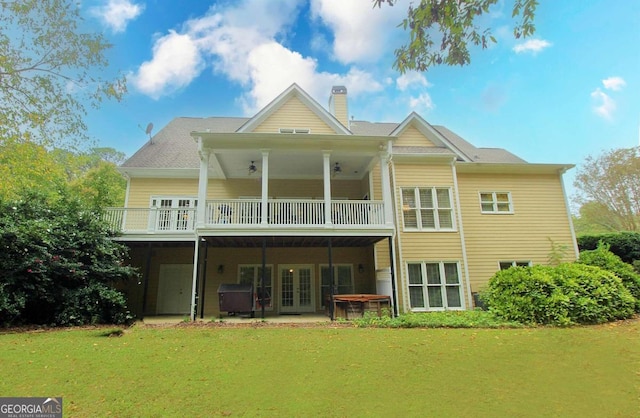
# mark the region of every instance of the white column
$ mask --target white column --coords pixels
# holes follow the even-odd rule
[[[261,189],[262,187],[261,196],[261,225],[266,226],[268,222],[268,193],[269,159],[269,150],[262,150],[262,180]]]
[[[323,151],[323,169],[324,191],[324,212],[325,224],[329,225],[332,224],[331,215],[331,183],[330,185],[331,171],[330,161],[331,151]]]
[[[385,152],[381,152],[380,155],[381,179],[382,195],[384,207],[384,213],[385,223],[388,225],[393,225],[393,199],[391,191],[390,179],[389,166],[388,168],[389,160],[389,154]]]
[[[208,182],[208,170],[210,155],[210,150],[202,148],[202,139],[198,137],[199,147],[200,164],[198,194],[197,221],[197,227],[204,227],[205,223],[206,205]]]
[[[193,266],[192,287],[191,299],[190,308],[190,317],[191,321],[195,321],[196,311],[195,313],[196,301],[197,282],[198,272],[198,264],[199,246],[200,246],[199,242],[200,238],[196,233],[194,252]]]

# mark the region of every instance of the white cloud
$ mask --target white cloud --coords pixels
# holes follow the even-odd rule
[[[153,58],[141,64],[136,74],[129,75],[130,80],[138,90],[156,99],[189,84],[195,77],[199,75],[203,67],[203,61],[195,42],[189,35],[170,31],[170,33],[158,39],[153,48]]]
[[[128,0],[109,0],[106,4],[90,9],[90,13],[98,18],[115,33],[121,32],[125,31],[126,27],[131,20],[133,20],[143,12],[144,8],[144,4],[136,4]]]
[[[551,46],[552,44],[546,40],[536,39],[530,39],[526,41],[518,44],[513,47],[513,51],[517,53],[525,53],[530,52],[534,55],[546,48]]]
[[[623,78],[613,76],[615,77],[610,77],[603,80],[602,81],[603,84],[606,89],[617,91],[621,90],[626,84],[625,80]]]
[[[409,107],[413,110],[419,111],[422,110],[432,110],[435,106],[429,94],[427,93],[423,93],[416,97],[409,97]]]
[[[354,63],[375,62],[389,52],[389,46],[404,32],[396,26],[407,13],[403,3],[390,7],[384,4],[381,9],[374,8],[371,1],[359,0],[338,1],[334,0],[311,0],[311,13],[314,18],[318,18],[333,31],[334,38],[333,47],[333,52],[337,60],[343,63]]]
[[[247,114],[253,113],[268,103],[292,83],[297,83],[319,102],[324,103],[332,85],[346,85],[351,96],[366,92],[382,90],[382,85],[369,73],[354,67],[341,74],[318,71],[318,61],[287,48],[276,40],[285,36],[290,24],[296,19],[302,0],[273,0],[268,2],[259,0],[245,0],[232,5],[212,7],[206,15],[185,22],[181,30],[170,33],[156,40],[152,59],[142,64],[135,74],[130,75],[135,88],[152,97],[158,98],[186,86],[207,67],[235,82],[240,84],[248,90],[240,99]]]
[[[398,90],[404,91],[411,87],[415,85],[425,87],[430,87],[431,85],[423,74],[418,72],[411,71],[404,74],[397,78],[396,83]]]
[[[592,99],[596,102],[593,108],[594,112],[605,119],[610,120],[613,118],[613,114],[617,107],[615,101],[605,93],[599,88],[596,88],[591,94]]]

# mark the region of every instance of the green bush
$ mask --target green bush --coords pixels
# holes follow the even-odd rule
[[[577,241],[580,251],[595,250],[601,242],[609,245],[611,252],[620,257],[623,262],[633,264],[635,260],[640,260],[640,233],[632,232],[621,232],[617,233],[594,235],[587,235],[578,237]]]
[[[635,301],[633,297],[622,283],[621,279],[609,272],[597,267],[573,263],[566,263],[556,267],[545,266],[515,267],[497,272],[490,280],[483,296],[491,312],[503,319],[525,323],[563,325],[601,323],[633,316]]]
[[[351,321],[355,326],[360,327],[397,328],[488,328],[521,327],[521,324],[510,321],[506,321],[496,317],[493,313],[480,310],[472,311],[452,311],[430,312],[413,312],[402,314],[397,317],[392,317],[389,315],[383,315],[379,317],[375,314],[367,311],[363,317]]]
[[[623,285],[628,289],[631,294],[635,299],[635,311],[640,313],[640,274],[637,273],[633,266],[624,262],[616,255],[609,250],[609,244],[600,243],[595,250],[581,251],[578,263],[599,267],[613,273],[622,280]]]
[[[133,268],[122,265],[126,255],[126,247],[112,240],[107,227],[101,220],[100,214],[93,212],[76,199],[61,192],[57,200],[51,201],[40,195],[31,194],[16,202],[0,201],[0,315],[0,326],[30,324],[53,325],[75,325],[95,323],[126,323],[132,320],[122,295],[111,288],[115,282],[127,280],[138,275]]]

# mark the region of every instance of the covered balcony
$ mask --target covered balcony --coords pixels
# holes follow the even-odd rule
[[[205,222],[200,228],[209,230],[242,229],[254,229],[262,226],[270,228],[301,228],[316,230],[329,228],[356,229],[379,229],[385,226],[383,201],[358,200],[335,200],[330,202],[330,211],[325,211],[325,201],[314,199],[267,199],[266,216],[263,216],[262,203],[261,199],[215,199],[206,201]],[[133,233],[186,233],[195,231],[196,223],[196,208],[108,208],[105,212],[105,219],[114,231],[126,234]]]

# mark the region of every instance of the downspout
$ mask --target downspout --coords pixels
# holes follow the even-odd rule
[[[396,205],[397,201],[396,192],[395,194],[397,188],[396,185],[397,184],[395,172],[395,164],[390,164],[391,173],[391,177],[393,182],[394,188],[393,199],[393,209],[395,220],[394,233],[394,237],[398,242],[397,248],[398,254],[398,260],[403,260],[402,252],[401,235],[398,230],[399,226],[403,224],[399,218],[399,214]],[[399,280],[398,286],[402,285],[404,290],[403,294],[405,297],[402,303],[403,311],[406,311],[407,304],[406,299],[409,290],[404,288],[404,283],[402,283],[402,276],[397,276],[397,268],[395,268],[395,264],[392,260],[390,265],[394,266],[392,272],[392,277],[400,277],[400,282]],[[400,302],[396,294],[395,298],[398,303]]]
[[[203,264],[202,271],[202,281],[200,301],[201,309],[201,314],[200,316],[202,320],[204,317],[205,290],[206,288],[207,265],[208,261],[208,240],[205,239],[205,251]]]
[[[395,272],[394,253],[395,248],[393,242],[393,237],[388,237],[389,245],[390,266],[391,280],[392,293],[393,301],[393,316],[397,317],[399,313],[398,308],[397,292],[396,285]]]
[[[471,291],[470,279],[469,275],[468,262],[465,237],[463,226],[462,215],[459,192],[457,176],[457,172],[455,164],[455,159],[452,159],[451,163],[452,175],[454,182],[455,195],[456,203],[456,211],[458,212],[460,240],[462,249],[462,253],[465,275],[466,284],[469,301],[469,307],[473,307],[473,299]]]
[[[574,251],[576,259],[580,258],[579,257],[579,249],[576,236],[572,218],[569,206],[568,198],[565,190],[563,174],[569,169],[563,168],[558,170],[559,178],[564,199],[570,228],[570,231],[573,243]]]

